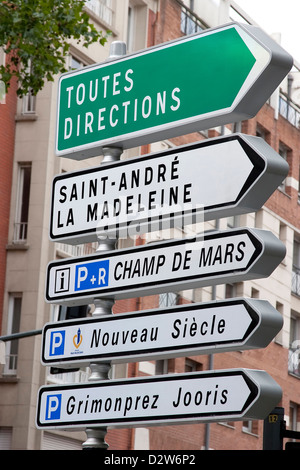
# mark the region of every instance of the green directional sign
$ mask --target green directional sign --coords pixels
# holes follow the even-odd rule
[[[62,75],[59,84],[56,145],[56,155],[80,159],[100,154],[104,145],[115,145],[126,148],[165,138],[251,117],[258,111],[291,68],[293,59],[260,29],[235,23],[209,30],[133,54]]]

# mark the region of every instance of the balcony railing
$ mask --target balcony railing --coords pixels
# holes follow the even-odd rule
[[[286,119],[294,126],[298,128],[300,127],[300,108],[293,102],[285,96],[282,94],[280,94],[279,99],[279,113]]]
[[[300,376],[300,348],[299,344],[297,344],[297,346],[296,347],[292,347],[289,349],[288,368],[288,372],[295,375]],[[299,341],[295,341],[295,343],[300,343],[299,342]]]
[[[18,355],[19,354],[9,354],[5,356],[5,364],[3,370],[3,375],[16,375],[17,371]]]
[[[191,34],[207,29],[207,27],[201,20],[193,10],[192,10],[185,5],[179,0],[176,1],[181,5],[181,32],[187,35]]]
[[[113,0],[86,0],[86,5],[89,10],[90,10],[107,24],[111,26],[113,25],[113,8],[112,6]]]
[[[52,383],[60,384],[77,383],[83,383],[87,382],[91,374],[89,368],[85,368],[87,369],[81,369],[77,371],[73,371],[69,372],[54,374],[55,375],[49,374],[47,377],[47,382]]]
[[[291,289],[293,293],[299,296],[300,296],[300,268],[293,266],[292,275],[292,284]]]
[[[26,222],[17,222],[14,224],[13,243],[25,243],[27,239],[27,235],[28,223]]]
[[[22,102],[23,108],[22,110],[23,114],[35,114],[36,112],[36,96],[32,94],[32,93],[31,89],[23,98],[23,104]]]
[[[62,252],[67,255],[73,257],[79,257],[84,256],[95,253],[96,250],[98,245],[97,243],[93,243],[77,245],[70,245],[62,243],[57,243],[56,246],[56,250]]]

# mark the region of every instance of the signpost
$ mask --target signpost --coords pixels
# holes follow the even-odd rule
[[[169,228],[177,224],[181,227],[190,223],[259,210],[273,192],[287,175],[289,166],[285,160],[281,157],[261,138],[240,134],[233,134],[229,136],[211,139],[162,152],[99,167],[56,176],[53,182],[50,227],[50,236],[53,241],[61,241],[74,244],[95,241],[97,236],[133,237],[142,233]]]
[[[38,394],[37,427],[41,429],[97,427],[122,427],[176,424],[194,424],[200,422],[228,421],[246,419],[260,419],[268,414],[278,403],[281,398],[281,387],[264,371],[241,369],[233,369],[228,371],[215,371],[195,373],[167,375],[152,377],[104,381],[93,383],[41,387]]]
[[[281,329],[283,320],[281,315],[267,301],[237,298],[223,301],[187,305],[165,309],[134,312],[128,314],[108,315],[92,319],[50,323],[45,325],[43,331],[42,358],[42,364],[65,367],[86,366],[92,361],[117,363],[142,361],[203,354],[217,353],[236,350],[244,350],[266,347]]]
[[[266,277],[270,275],[284,257],[286,250],[284,244],[268,231],[246,228],[242,228],[200,235],[194,238],[171,240],[115,251],[111,251],[82,258],[73,258],[50,262],[47,269],[46,302],[70,305],[80,305],[88,303],[96,298],[114,297],[115,299],[133,297],[178,290],[190,289],[204,286]]]
[[[203,304],[191,304],[159,311],[152,310],[109,316],[113,300],[267,277],[285,257],[285,247],[271,232],[247,228],[205,233],[191,238],[170,240],[114,251],[109,240],[206,220],[258,210],[287,175],[288,166],[264,141],[255,137],[235,134],[126,161],[105,165],[56,177],[53,182],[50,236],[52,240],[75,244],[99,240],[101,250],[88,257],[57,260],[48,264],[46,279],[46,301],[68,306],[96,303],[95,318],[45,325],[43,332],[42,364],[69,366],[89,364],[93,373],[89,383],[40,387],[36,423],[39,429],[86,428],[88,436],[84,448],[107,448],[103,439],[106,427],[123,427],[257,419],[263,419],[278,404],[282,394],[280,386],[264,371],[241,369],[113,380],[105,380],[111,363],[158,359],[171,357],[265,347],[282,327],[282,316],[265,300],[234,299]],[[136,53],[111,59],[103,63],[65,74],[59,79],[56,138],[56,155],[80,160],[105,153],[113,147],[117,156],[124,149],[249,118],[255,115],[292,67],[293,59],[263,31],[253,26],[231,23]]]
[[[78,159],[82,159],[101,154],[103,147],[114,145],[125,149],[155,141],[253,117],[291,69],[293,62],[292,57],[260,29],[249,25],[232,23],[211,29],[136,53],[64,74],[60,77],[57,116],[56,155]]]

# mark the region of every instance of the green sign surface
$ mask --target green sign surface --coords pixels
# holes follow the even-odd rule
[[[60,79],[58,103],[56,150],[57,155],[80,159],[101,154],[101,147],[109,145],[115,145],[126,148],[198,130],[251,116],[257,112],[291,67],[292,63],[290,56],[283,51],[281,61],[276,60],[276,65],[272,65],[272,57],[279,55],[278,50],[279,46],[260,30],[258,36],[263,35],[267,46],[257,40],[247,27],[232,23],[222,27],[209,30],[130,55],[62,75]],[[264,86],[254,86],[263,75],[266,82]],[[255,97],[249,97],[249,91],[255,88]],[[271,40],[274,51],[270,52],[269,45]]]

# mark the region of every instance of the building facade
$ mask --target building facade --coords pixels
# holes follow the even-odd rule
[[[300,377],[298,354],[300,335],[300,286],[299,149],[299,137],[300,97],[298,93],[299,68],[296,63],[293,70],[255,117],[249,120],[145,145],[141,147],[124,151],[122,158],[128,158],[239,131],[264,138],[290,165],[289,175],[259,212],[204,223],[206,230],[243,226],[261,228],[272,231],[285,245],[287,250],[286,257],[270,277],[266,279],[116,301],[113,308],[114,314],[189,303],[236,297],[258,298],[269,301],[283,316],[284,324],[281,331],[265,350],[243,351],[114,365],[110,376],[117,378],[241,367],[266,370],[283,389],[283,397],[280,405],[284,408],[288,428],[297,431],[300,405]],[[62,308],[46,304],[44,298],[45,275],[48,262],[56,259],[93,253],[98,244],[74,246],[49,241],[49,228],[51,185],[54,176],[62,172],[97,166],[101,163],[102,155],[79,162],[54,156],[57,88],[57,81],[47,84],[37,97],[29,95],[18,101],[12,125],[15,129],[8,239],[5,243],[6,257],[5,285],[3,301],[2,335],[41,329],[46,322],[62,319]],[[225,0],[88,0],[86,7],[94,23],[101,29],[110,29],[112,33],[108,44],[103,47],[93,45],[87,50],[73,43],[68,60],[70,69],[104,61],[109,55],[110,43],[115,40],[125,41],[129,53],[235,20],[246,22],[253,22],[233,1]],[[0,449],[81,449],[87,437],[84,432],[41,431],[36,429],[35,422],[37,393],[40,386],[49,383],[85,382],[90,374],[89,368],[67,373],[43,367],[40,362],[41,336],[37,335],[12,342],[6,342],[6,363],[0,368]],[[144,449],[158,450],[169,449],[181,450],[212,449],[219,450],[262,449],[263,420],[109,430],[106,439],[110,450]],[[121,240],[118,246],[123,247],[160,239],[165,234],[155,233],[136,240]]]
[[[0,108],[1,138],[1,159],[2,165],[0,186],[1,190],[0,219],[0,255],[1,259],[0,282],[0,303],[1,307],[0,312],[0,319],[2,319],[2,309],[4,297],[6,264],[6,249],[8,241],[9,218],[12,178],[13,161],[14,153],[15,131],[15,118],[17,102],[16,87],[16,82],[13,81],[7,93],[1,97]],[[10,59],[2,53],[0,56],[1,64]]]

